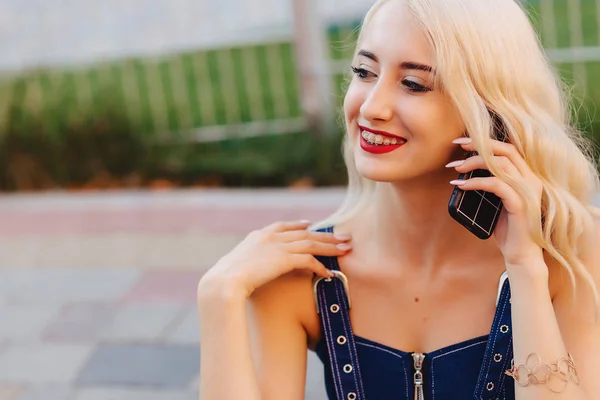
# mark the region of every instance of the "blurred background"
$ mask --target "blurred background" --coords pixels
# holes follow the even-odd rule
[[[177,186],[284,186],[296,184],[341,185],[346,177],[338,155],[339,125],[319,121],[337,118],[358,23],[372,0],[332,0],[325,2],[258,0],[228,0],[219,2],[107,0],[100,2],[62,0],[58,2],[4,0],[0,5],[0,184],[2,190],[127,188]],[[586,104],[581,112],[581,127],[592,136],[599,126],[594,104],[600,97],[599,3],[594,0],[533,0],[526,2],[549,53],[567,82],[575,84],[575,95]]]
[[[203,272],[250,231],[278,219],[320,219],[334,210],[341,200],[346,177],[340,150],[339,112],[359,22],[374,0],[169,0],[1,0],[0,5],[0,349],[0,400],[195,399],[198,386],[198,331],[194,289]],[[581,129],[597,142],[600,137],[600,118],[595,110],[600,101],[600,0],[530,0],[524,2],[548,52],[566,82],[572,85]],[[324,399],[319,363],[310,355],[306,399]]]

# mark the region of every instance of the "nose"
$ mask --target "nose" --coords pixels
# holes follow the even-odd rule
[[[376,84],[371,87],[369,94],[360,108],[360,112],[363,118],[370,121],[388,121],[392,118],[394,113],[395,93],[395,87],[381,79]]]

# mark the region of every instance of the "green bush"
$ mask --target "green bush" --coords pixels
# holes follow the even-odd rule
[[[68,92],[56,94],[56,100],[37,109],[28,106],[23,99],[27,97],[28,86],[24,79],[15,84],[5,120],[4,132],[0,133],[0,190],[30,190],[56,188],[78,188],[90,186],[97,188],[149,185],[154,180],[165,179],[182,186],[212,183],[229,186],[285,186],[306,178],[318,185],[342,184],[345,180],[345,173],[341,156],[339,131],[323,139],[301,132],[283,135],[272,135],[210,143],[191,143],[187,141],[160,143],[150,137],[130,119],[125,107],[112,94],[112,89],[108,88],[96,97],[96,102],[85,107],[68,107]]]
[[[11,190],[29,190],[62,187],[81,186],[96,180],[102,179],[106,182],[123,180],[144,170],[148,154],[148,145],[139,131],[128,119],[119,104],[107,100],[85,109],[64,107],[64,96],[57,95],[57,100],[38,110],[31,110],[20,101],[25,97],[27,89],[26,84],[17,84],[10,104],[7,111],[5,131],[0,133],[0,189]]]

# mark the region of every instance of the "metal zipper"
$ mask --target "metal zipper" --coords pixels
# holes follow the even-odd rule
[[[413,353],[412,356],[413,356],[415,372],[414,375],[414,400],[424,400],[423,383],[423,375],[421,371],[425,357],[425,355],[421,353]]]

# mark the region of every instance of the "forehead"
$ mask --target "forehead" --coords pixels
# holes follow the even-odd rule
[[[372,18],[363,28],[361,32],[361,40],[358,48],[372,51],[383,63],[384,59],[396,63],[406,61],[418,62],[430,65],[433,63],[431,47],[424,35],[422,30],[414,20],[407,7],[402,0],[391,0],[384,3],[375,13]]]

